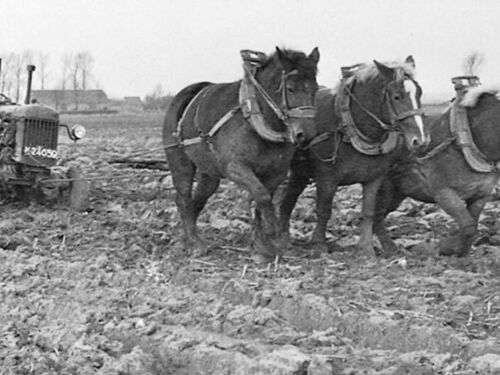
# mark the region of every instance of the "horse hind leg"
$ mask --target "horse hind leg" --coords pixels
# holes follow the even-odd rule
[[[185,246],[185,250],[188,255],[200,256],[206,254],[207,250],[205,245],[198,235],[196,225],[196,220],[198,215],[192,197],[192,190],[196,168],[192,162],[181,149],[174,149],[172,150],[167,150],[167,159],[171,171],[173,184],[176,190],[176,204],[181,218],[184,235]]]
[[[468,255],[471,247],[477,236],[477,232],[478,220],[481,213],[485,205],[489,200],[489,196],[487,196],[468,203],[467,204],[467,210],[471,217],[473,222],[466,230],[462,230],[462,228],[452,233],[450,237],[446,241],[451,245],[448,247],[455,249],[459,249],[458,251],[451,253],[458,256],[464,256]],[[448,255],[444,254],[441,250],[441,255]]]
[[[299,197],[307,186],[308,182],[308,178],[302,177],[293,169],[292,169],[288,180],[285,185],[283,193],[279,198],[278,204],[279,216],[278,220],[279,226],[279,232],[283,242],[284,242],[284,246],[289,247],[291,243],[290,235],[289,231],[291,214],[297,202]]]
[[[370,182],[363,184],[362,215],[362,221],[360,227],[360,238],[357,246],[361,253],[370,257],[375,255],[373,244],[373,234],[374,220],[376,208],[376,201],[377,193],[383,181],[384,176],[382,176]]]
[[[220,179],[207,174],[201,173],[197,176],[197,181],[193,199],[193,203],[194,211],[196,219],[200,213],[205,206],[208,200],[215,192],[219,186],[220,182]]]
[[[374,233],[378,238],[382,247],[381,256],[388,257],[398,254],[398,250],[397,245],[388,233],[386,229],[385,219],[388,214],[398,208],[401,203],[405,198],[404,194],[397,190],[393,183],[387,179],[385,179],[378,191],[376,200],[376,204],[373,228]]]
[[[326,233],[327,225],[332,213],[332,202],[338,187],[338,181],[329,177],[329,173],[316,173],[315,177],[316,185],[316,203],[317,221],[311,240],[314,250],[313,255],[315,256],[321,253],[326,253],[328,250],[326,239]]]
[[[439,249],[440,255],[447,255],[466,256],[477,234],[477,219],[484,203],[480,202],[472,208],[472,216],[469,211],[470,209],[464,200],[460,198],[454,190],[447,188],[438,192],[435,197],[436,203],[457,222],[459,229],[458,233],[442,240],[439,245]]]

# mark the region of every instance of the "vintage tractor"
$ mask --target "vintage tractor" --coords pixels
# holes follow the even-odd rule
[[[53,201],[68,198],[70,208],[80,211],[86,209],[88,202],[88,184],[82,177],[80,168],[76,165],[70,166],[64,166],[58,151],[58,141],[60,129],[64,128],[71,140],[77,141],[85,136],[85,128],[80,125],[70,126],[60,123],[58,112],[52,108],[35,102],[30,104],[32,76],[36,66],[28,65],[27,69],[28,73],[26,98],[24,104],[13,103],[7,96],[0,93],[0,199],[5,199],[11,197],[22,200],[34,198],[39,201]]]

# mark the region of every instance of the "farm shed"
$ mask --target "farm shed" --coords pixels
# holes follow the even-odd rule
[[[99,89],[100,90],[33,90],[31,97],[38,102],[52,107],[62,112],[88,110],[105,110],[109,105],[109,100],[105,92]]]

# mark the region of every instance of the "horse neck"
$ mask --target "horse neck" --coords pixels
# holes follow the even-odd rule
[[[257,80],[270,97],[271,97],[277,106],[281,107],[281,92],[280,88],[282,71],[279,65],[271,61],[263,70],[257,73]],[[284,131],[286,127],[260,93],[257,93],[257,99],[266,124],[270,126],[273,130],[280,131]]]
[[[378,79],[366,82],[357,82],[352,89],[353,94],[364,108],[369,111],[385,123],[389,122],[387,109],[384,106],[383,85]],[[352,116],[356,125],[361,132],[373,140],[379,140],[385,135],[386,131],[369,115],[352,99],[350,106]]]
[[[479,149],[486,157],[490,161],[500,161],[500,101],[498,101],[494,95],[484,94],[479,100],[477,104],[473,107],[468,109],[468,117],[473,139],[476,145]]]

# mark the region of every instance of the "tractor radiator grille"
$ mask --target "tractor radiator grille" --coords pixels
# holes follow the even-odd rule
[[[57,122],[52,120],[37,119],[31,118],[25,118],[24,145],[25,146],[35,147],[40,146],[47,149],[57,150],[58,137],[59,127]]]
[[[16,148],[14,160],[19,163],[44,168],[49,168],[53,166],[57,163],[58,157],[57,148],[58,142],[59,124],[57,120],[51,120],[28,117],[19,120],[16,135]]]

